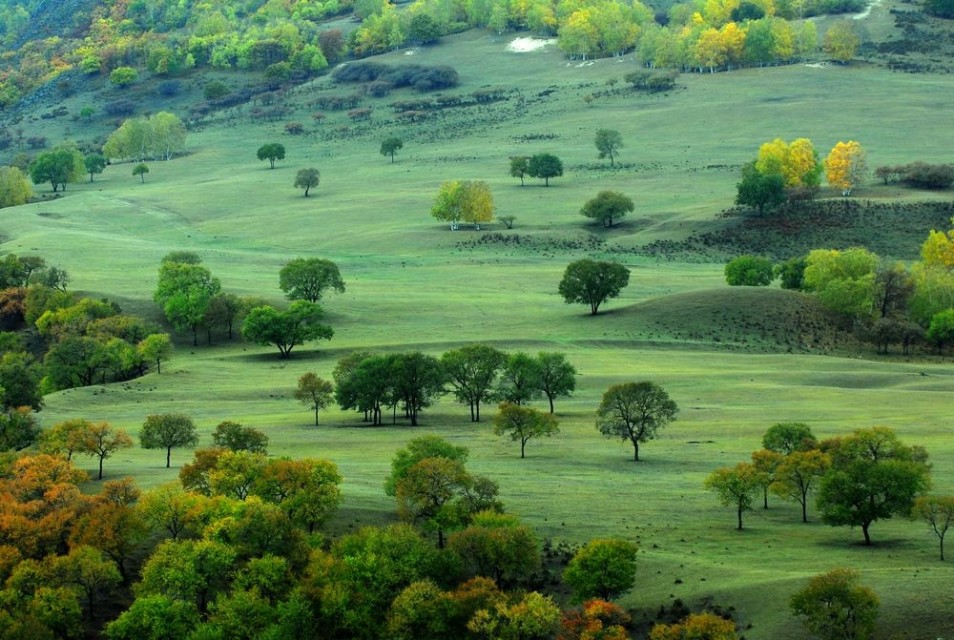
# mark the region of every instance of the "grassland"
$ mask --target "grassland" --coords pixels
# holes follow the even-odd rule
[[[92,184],[72,185],[66,196],[2,212],[3,251],[39,254],[70,271],[76,290],[118,300],[126,309],[159,319],[151,301],[159,259],[172,248],[196,250],[229,291],[280,300],[277,271],[290,257],[318,256],[338,262],[349,288],[324,303],[337,334],[331,342],[299,349],[285,362],[267,348],[224,342],[192,349],[184,337],[169,367],[129,383],[70,390],[51,395],[41,416],[47,426],[66,417],[102,418],[134,433],[148,413],[176,410],[194,415],[207,444],[214,424],[229,418],[267,431],[273,455],[330,457],[345,475],[343,508],[330,530],[337,533],[395,517],[381,486],[393,451],[418,434],[435,432],[471,449],[470,469],[497,479],[506,506],[550,539],[577,542],[596,536],[628,536],[642,543],[638,587],[622,602],[647,618],[677,598],[696,608],[705,600],[733,608],[747,638],[791,640],[807,637],[788,614],[787,598],[807,577],[835,566],[856,566],[884,600],[880,638],[940,638],[954,635],[950,596],[954,570],[936,560],[936,546],[926,527],[901,520],[874,525],[875,548],[857,546],[860,532],[799,521],[797,506],[778,502],[748,518],[746,531],[733,531],[733,515],[702,490],[702,479],[714,468],[747,459],[768,426],[779,421],[805,421],[823,438],[881,424],[931,452],[936,492],[954,493],[950,406],[954,369],[950,359],[875,357],[823,326],[810,301],[782,290],[736,291],[723,285],[722,264],[638,251],[649,243],[723,229],[740,167],[767,138],[807,136],[824,152],[840,139],[860,139],[873,165],[949,160],[950,139],[931,125],[947,107],[954,83],[950,76],[894,74],[867,65],[749,69],[710,76],[682,76],[677,90],[661,96],[607,91],[606,81],[638,68],[631,58],[570,64],[551,48],[521,55],[506,51],[508,37],[476,32],[459,35],[436,47],[388,54],[383,61],[452,65],[461,73],[462,95],[488,85],[520,90],[504,102],[450,111],[419,125],[395,125],[386,104],[402,95],[375,101],[372,125],[352,125],[342,113],[302,136],[286,136],[281,122],[252,123],[243,109],[211,118],[190,135],[188,157],[152,164],[144,185],[131,175],[131,165],[113,165]],[[424,413],[421,427],[365,427],[355,415],[330,409],[315,429],[308,411],[291,398],[295,380],[307,370],[328,378],[337,358],[357,349],[442,351],[475,340],[508,350],[562,350],[581,372],[578,393],[557,403],[561,435],[529,446],[527,459],[447,398]],[[667,389],[682,409],[677,421],[645,449],[637,465],[625,445],[601,439],[593,425],[595,405],[609,383],[650,378]],[[487,179],[500,213],[518,216],[514,230],[452,231],[430,219],[427,210],[441,180]],[[596,318],[563,303],[555,289],[567,261],[585,255],[613,256],[632,268],[631,285]],[[623,190],[637,201],[637,213],[609,232],[590,226],[577,212],[584,200],[607,188]],[[132,475],[146,487],[176,478],[157,452],[133,449],[105,462],[108,476]],[[507,177],[507,157],[544,151],[559,154],[567,171],[548,188]],[[597,161],[593,138],[597,126],[618,129],[625,144],[618,170]],[[321,78],[288,97],[297,112],[286,119],[310,123],[308,101],[335,88]],[[298,167],[319,167],[322,185],[307,199],[291,186]],[[289,154],[274,171],[254,159],[258,145],[281,140]],[[888,203],[912,196],[872,184],[856,191],[856,198]],[[388,134],[406,141],[394,164],[377,153]],[[521,242],[479,242],[488,233],[521,238]],[[188,452],[173,451],[173,465],[185,463]],[[895,257],[916,258],[910,246]],[[586,106],[584,95],[605,93]]]

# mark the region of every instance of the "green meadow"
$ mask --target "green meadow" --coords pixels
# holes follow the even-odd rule
[[[808,637],[789,613],[787,598],[811,576],[837,566],[855,567],[883,599],[879,639],[954,637],[951,563],[938,562],[936,542],[925,524],[900,519],[873,524],[874,548],[862,547],[860,531],[799,521],[799,506],[770,497],[770,508],[747,515],[745,531],[734,530],[734,515],[701,487],[713,469],[746,460],[775,422],[806,421],[821,439],[876,425],[894,428],[905,443],[925,446],[933,464],[934,492],[954,494],[954,443],[950,431],[954,365],[950,358],[885,356],[821,327],[811,299],[778,289],[736,291],[723,283],[723,262],[644,251],[648,243],[678,240],[730,224],[718,214],[732,205],[740,168],[767,139],[809,137],[823,156],[839,140],[858,139],[868,150],[869,165],[950,161],[949,105],[954,76],[901,74],[859,62],[846,67],[798,65],[681,76],[673,92],[643,95],[609,82],[639,68],[634,58],[568,62],[552,45],[522,54],[507,50],[512,36],[469,31],[431,47],[379,56],[384,63],[449,64],[460,72],[462,96],[487,86],[508,89],[507,101],[445,110],[418,124],[397,124],[387,103],[417,96],[403,91],[361,103],[373,107],[371,123],[351,124],[344,112],[330,112],[322,125],[312,124],[310,103],[317,95],[352,92],[323,77],[293,90],[286,99],[295,112],[275,123],[252,120],[247,106],[210,116],[190,132],[186,157],[152,164],[143,184],[127,164],[114,164],[93,182],[74,185],[59,199],[39,185],[41,201],[0,213],[4,252],[39,254],[70,272],[73,290],[118,301],[128,311],[162,320],[152,300],[160,258],[170,250],[195,250],[227,291],[281,302],[277,271],[292,257],[322,257],[338,263],[348,290],[322,300],[336,336],[329,342],[307,344],[282,361],[273,349],[219,339],[211,346],[191,347],[191,336],[178,336],[177,351],[162,371],[130,382],[61,391],[48,396],[40,418],[46,427],[70,416],[107,421],[135,435],[147,414],[178,410],[193,415],[208,446],[213,426],[228,418],[267,432],[272,456],[321,456],[336,462],[345,478],[343,508],[329,527],[332,534],[395,519],[393,502],[381,489],[393,452],[414,436],[434,432],[470,449],[469,469],[497,480],[505,507],[555,542],[624,535],[642,545],[637,587],[621,601],[646,621],[678,599],[694,609],[706,603],[732,608],[745,638],[785,640]],[[467,409],[446,397],[422,414],[422,426],[367,427],[356,414],[330,408],[313,427],[313,415],[291,396],[298,377],[308,370],[328,379],[337,359],[356,350],[441,352],[475,341],[512,351],[562,351],[579,371],[577,393],[556,402],[561,434],[529,445],[523,461],[517,444],[493,436],[488,406],[483,423],[470,423]],[[681,409],[676,421],[643,448],[636,464],[628,444],[603,439],[594,427],[595,409],[609,384],[650,379],[665,388]],[[630,285],[597,316],[563,302],[555,290],[567,262],[585,256],[617,259],[632,269]],[[448,179],[487,180],[499,213],[517,216],[512,231],[499,224],[451,231],[428,214],[439,184]],[[136,448],[105,461],[107,477],[133,476],[145,488],[176,479],[178,468],[164,469],[162,452]],[[577,214],[583,203],[602,189],[619,189],[636,201],[636,212],[606,231]],[[547,187],[528,177],[526,186],[508,175],[508,156],[554,152],[564,163],[564,175]],[[598,159],[593,140],[597,127],[620,130],[624,143],[617,169]],[[951,198],[870,184],[853,197],[876,202]],[[307,199],[292,184],[298,168],[319,168],[322,184]],[[254,156],[261,143],[284,143],[288,157],[271,170]],[[108,121],[95,119],[86,131],[74,124],[68,138],[94,137],[112,130]],[[393,164],[377,150],[390,134],[405,141]],[[114,100],[116,90],[106,88],[72,102]],[[36,120],[28,124],[55,140],[61,129]],[[288,120],[306,124],[305,135],[285,134]],[[173,450],[174,468],[190,460],[190,451]],[[900,247],[893,258],[916,260],[916,251]]]

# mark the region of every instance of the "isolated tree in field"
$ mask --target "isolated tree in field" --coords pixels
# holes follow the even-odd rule
[[[478,230],[481,224],[491,222],[495,209],[492,195],[488,184],[484,181],[460,181],[454,180],[442,183],[431,209],[431,215],[439,220],[449,222],[452,230],[458,229],[461,223],[474,224]]]
[[[653,626],[648,640],[737,640],[736,626],[734,622],[709,612],[703,612],[695,614],[691,614],[679,622],[671,624],[658,623]]]
[[[282,358],[288,358],[293,348],[307,341],[319,339],[331,339],[334,329],[320,322],[324,315],[320,305],[303,300],[297,300],[285,311],[280,311],[268,305],[251,309],[243,322],[242,333],[247,340],[262,345],[273,345],[277,347]]]
[[[832,466],[821,480],[816,502],[822,514],[823,521],[834,526],[861,526],[866,546],[871,544],[869,529],[874,522],[897,515],[909,515],[916,499],[926,491],[930,483],[930,469],[922,449],[903,445],[893,431],[883,427],[859,430],[849,436],[825,442],[832,459]]]
[[[620,148],[623,146],[621,134],[617,130],[601,129],[596,130],[595,143],[600,159],[609,158],[611,162],[611,167],[615,167],[614,159]]]
[[[635,584],[638,546],[624,539],[612,538],[591,540],[578,551],[570,561],[563,573],[563,579],[572,590],[574,602],[581,602],[593,598],[612,600],[621,596],[631,590]]]
[[[279,143],[266,143],[257,149],[257,158],[260,160],[268,160],[270,163],[270,169],[275,169],[275,160],[281,160],[285,159],[286,151],[284,145]],[[295,186],[299,186],[296,182]]]
[[[27,203],[32,196],[32,189],[27,178],[19,168],[10,166],[12,167],[0,167],[0,208],[15,206]]]
[[[90,177],[90,182],[92,183],[96,174],[101,174],[105,169],[107,162],[106,158],[102,154],[95,153],[84,156],[84,163],[86,170]]]
[[[817,449],[802,451],[793,451],[785,456],[775,470],[771,490],[783,499],[796,501],[802,508],[802,523],[808,523],[807,512],[808,496],[815,481],[823,476],[828,470],[831,464],[831,459],[827,454]]]
[[[727,284],[731,286],[768,286],[774,278],[774,271],[772,262],[766,258],[748,255],[743,255],[733,259],[726,264],[724,271]]]
[[[380,151],[381,155],[390,156],[391,162],[392,164],[394,161],[394,156],[397,151],[403,148],[403,142],[400,138],[394,137],[387,137],[381,144]]]
[[[607,228],[612,227],[615,220],[623,218],[626,214],[634,211],[634,204],[632,199],[620,192],[605,190],[598,193],[597,196],[586,202],[580,211],[581,215],[599,221]]]
[[[144,163],[139,163],[133,167],[132,174],[134,176],[139,176],[141,179],[141,183],[144,183],[145,175],[149,173],[149,167]]]
[[[762,439],[762,446],[766,449],[779,453],[786,456],[797,451],[808,451],[818,447],[818,442],[809,425],[802,423],[793,423],[778,423],[767,429]]]
[[[824,167],[828,184],[841,190],[843,196],[850,196],[853,189],[865,180],[867,173],[866,155],[864,150],[858,142],[854,141],[843,142],[839,141],[831,151],[824,161]]]
[[[736,204],[755,208],[760,216],[764,214],[766,210],[770,210],[784,203],[787,199],[784,179],[780,173],[764,174],[757,170],[754,161],[743,166],[741,182],[737,183],[737,194],[735,200]]]
[[[596,315],[600,306],[607,300],[618,296],[622,289],[629,284],[629,270],[622,265],[614,262],[598,261],[587,259],[583,259],[570,263],[567,267],[557,289],[567,304],[576,303],[589,305],[591,315]]]
[[[147,336],[137,344],[137,351],[140,357],[146,362],[154,362],[156,365],[156,370],[157,374],[161,374],[161,362],[169,359],[173,350],[173,346],[169,335],[164,333],[155,333]]]
[[[525,445],[532,438],[549,437],[559,432],[557,421],[553,415],[509,402],[504,402],[499,405],[498,412],[494,419],[494,433],[499,436],[509,436],[511,440],[520,442],[520,448],[521,458],[525,458]]]
[[[469,405],[472,422],[480,422],[480,403],[490,400],[498,374],[506,361],[507,357],[505,353],[487,345],[473,344],[443,353],[441,363],[455,396],[459,402]]]
[[[624,441],[628,441],[634,446],[634,461],[639,461],[639,444],[655,438],[658,430],[668,425],[675,417],[678,412],[678,407],[665,390],[649,381],[614,384],[604,393],[597,411],[596,427],[606,438],[618,438]]]
[[[279,272],[279,286],[290,300],[304,300],[314,303],[320,301],[324,293],[329,290],[333,290],[339,293],[345,293],[345,284],[340,274],[338,266],[330,260],[315,258],[297,258],[289,262]]]
[[[705,479],[704,484],[706,489],[717,493],[722,505],[735,507],[737,514],[737,530],[743,530],[743,513],[753,510],[753,503],[761,488],[759,477],[760,473],[753,464],[742,462],[733,467],[725,467],[715,470]]]
[[[115,429],[105,421],[97,423],[89,423],[79,439],[76,452],[96,457],[99,459],[98,479],[103,479],[103,464],[104,460],[120,449],[133,447],[133,441],[125,431]]]
[[[521,186],[524,186],[524,177],[529,175],[529,156],[510,156],[509,175],[512,177],[519,178],[521,182]]]
[[[315,425],[317,426],[319,422],[319,411],[327,407],[333,399],[333,387],[332,383],[322,379],[312,372],[307,372],[300,377],[298,381],[298,385],[294,393],[295,398],[304,404],[308,405],[309,409],[314,411],[315,417]]]
[[[310,189],[318,187],[320,180],[320,174],[318,170],[314,168],[307,168],[298,170],[294,183],[295,187],[304,189],[304,196],[308,197]]]
[[[212,436],[214,446],[236,451],[248,451],[254,453],[267,453],[268,436],[255,428],[247,427],[235,422],[226,420],[218,424],[213,431]]]
[[[540,396],[540,374],[538,360],[523,352],[517,352],[508,356],[501,370],[497,394],[498,398],[519,406]]]
[[[61,187],[65,192],[67,183],[80,181],[86,172],[83,155],[73,144],[64,144],[39,154],[35,160],[29,164],[29,173],[34,184],[50,183],[53,191],[57,192]]]
[[[860,45],[861,41],[854,24],[854,20],[842,20],[830,26],[825,34],[823,42],[823,50],[837,62],[847,64],[853,59]]]
[[[565,354],[554,352],[540,352],[537,357],[537,361],[540,389],[548,399],[550,414],[554,413],[554,398],[562,396],[570,396],[575,389],[577,372],[574,366],[566,360]]]
[[[528,162],[527,172],[529,176],[536,178],[541,178],[545,180],[545,186],[549,187],[549,179],[563,175],[563,166],[561,161],[557,156],[547,153],[541,153],[531,156]]]
[[[868,587],[858,584],[859,573],[851,569],[838,568],[810,579],[808,585],[794,594],[789,602],[794,616],[803,618],[803,622],[810,633],[821,640],[869,640],[874,635],[880,603],[876,594]]]
[[[930,525],[932,531],[939,541],[941,562],[945,560],[944,549],[944,539],[947,531],[954,523],[954,496],[922,496],[916,499],[912,512],[912,517],[923,520]]]
[[[171,448],[195,447],[199,440],[195,425],[189,416],[179,413],[166,413],[147,416],[140,433],[140,442],[143,449],[166,449],[166,469],[171,467]]]

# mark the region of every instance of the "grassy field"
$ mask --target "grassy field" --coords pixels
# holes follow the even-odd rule
[[[954,366],[949,359],[876,357],[823,327],[810,300],[781,290],[737,291],[723,285],[722,264],[655,257],[633,251],[646,244],[724,227],[720,212],[732,203],[739,166],[753,157],[761,141],[809,136],[823,155],[839,139],[857,139],[868,149],[870,165],[950,161],[950,131],[926,126],[944,115],[954,84],[950,76],[894,74],[868,66],[764,68],[679,78],[677,90],[661,96],[615,91],[584,104],[583,96],[608,90],[606,82],[639,67],[631,58],[570,64],[550,47],[521,55],[507,51],[508,37],[475,32],[456,36],[436,47],[391,53],[382,61],[453,65],[462,77],[461,95],[489,85],[517,90],[503,103],[452,110],[418,125],[396,125],[386,104],[413,94],[365,101],[375,109],[372,125],[352,125],[341,112],[312,128],[308,102],[321,92],[336,91],[325,77],[295,90],[289,100],[310,132],[294,137],[283,134],[283,122],[254,123],[243,108],[211,119],[190,135],[188,157],[152,164],[144,185],[131,175],[131,164],[112,165],[92,184],[72,185],[65,196],[2,212],[0,227],[8,253],[37,253],[68,270],[77,291],[118,300],[125,309],[159,319],[151,299],[160,257],[172,249],[196,250],[228,291],[280,301],[277,270],[290,258],[317,255],[339,264],[348,290],[323,302],[336,333],[333,341],[299,348],[287,362],[267,348],[224,342],[192,349],[186,336],[164,372],[126,383],[65,391],[51,395],[41,416],[46,426],[70,416],[109,421],[136,434],[146,414],[180,410],[195,417],[207,446],[214,425],[227,418],[267,431],[272,455],[328,457],[345,475],[343,507],[331,531],[393,520],[393,505],[381,488],[392,454],[412,436],[435,432],[471,449],[469,468],[498,480],[506,507],[551,539],[578,542],[597,536],[627,536],[642,543],[637,587],[622,603],[648,617],[678,598],[694,608],[707,600],[734,609],[748,639],[796,640],[807,636],[788,614],[787,599],[810,576],[836,566],[854,566],[883,599],[881,639],[954,637],[950,593],[954,570],[940,562],[926,526],[901,520],[873,525],[874,548],[859,547],[860,532],[799,521],[798,506],[777,501],[748,517],[746,531],[736,533],[732,514],[701,488],[709,471],[747,459],[768,426],[781,421],[807,421],[821,438],[875,425],[892,426],[906,443],[923,445],[932,456],[936,492],[954,493],[954,458],[950,411]],[[355,350],[421,350],[434,354],[476,340],[510,350],[562,350],[580,371],[578,393],[557,403],[561,435],[528,445],[528,458],[447,398],[425,412],[420,427],[365,427],[356,415],[329,409],[318,428],[291,395],[298,376],[309,370],[328,378],[337,359]],[[598,436],[593,412],[608,384],[646,378],[666,387],[681,409],[678,419],[632,463],[630,447]],[[631,285],[596,318],[561,301],[555,290],[566,263],[584,255],[614,256],[632,269]],[[441,180],[486,179],[501,213],[516,215],[515,228],[452,232],[427,214]],[[577,209],[600,189],[622,189],[638,203],[636,213],[609,232],[587,224]],[[176,479],[160,452],[131,449],[106,462],[107,476],[133,475],[145,487]],[[507,177],[508,156],[544,151],[561,156],[566,172],[548,187]],[[617,170],[598,160],[592,138],[597,127],[618,129],[625,143]],[[298,168],[319,167],[322,183],[309,199],[291,186]],[[254,158],[258,145],[281,140],[289,153],[274,171]],[[377,152],[381,141],[396,134],[406,142],[393,164]],[[899,192],[872,185],[857,190],[857,198],[893,202]],[[482,242],[491,232],[522,241]],[[173,451],[174,467],[188,461],[189,451]]]

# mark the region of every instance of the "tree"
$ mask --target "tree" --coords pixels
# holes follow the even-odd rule
[[[86,172],[82,153],[74,146],[70,144],[64,144],[39,154],[35,160],[29,165],[30,176],[34,184],[50,183],[54,192],[58,191],[61,186],[65,192],[67,183],[80,181]]]
[[[810,426],[804,423],[777,423],[769,428],[762,437],[762,446],[766,449],[779,453],[786,456],[797,451],[807,451],[817,448],[818,442],[811,430]]]
[[[458,507],[458,501],[473,480],[459,460],[440,457],[423,459],[411,466],[397,482],[395,494],[397,499],[399,516],[408,520],[422,520],[426,529],[437,532],[438,537],[438,548],[444,549],[444,532],[449,528],[461,525],[465,515]]]
[[[84,156],[84,163],[86,170],[90,177],[90,182],[92,183],[95,174],[101,174],[105,169],[107,162],[106,158],[101,154],[94,153]]]
[[[403,142],[400,138],[394,137],[387,137],[381,144],[380,151],[381,155],[390,156],[391,162],[392,164],[394,161],[394,156],[397,151],[403,148]]]
[[[566,360],[565,354],[554,352],[540,352],[537,357],[537,364],[540,390],[545,394],[549,402],[550,413],[554,413],[554,398],[561,396],[570,396],[575,389],[577,371],[573,365]]]
[[[598,193],[596,197],[586,202],[580,212],[584,216],[601,222],[605,228],[613,227],[614,219],[620,219],[628,213],[633,212],[635,207],[632,199],[620,192],[605,190]]]
[[[931,526],[932,531],[939,541],[941,562],[945,560],[944,549],[944,540],[946,532],[954,522],[954,496],[920,496],[915,501],[912,511],[912,517],[923,520]]]
[[[577,551],[563,572],[563,579],[573,592],[574,602],[582,602],[591,598],[600,598],[606,600],[613,600],[631,590],[635,584],[635,576],[638,548],[636,544],[623,539],[611,539],[592,539]]]
[[[540,153],[530,157],[527,168],[527,174],[532,177],[545,179],[545,186],[549,187],[549,179],[555,177],[559,177],[563,175],[563,165],[559,158],[554,155],[547,153]]]
[[[601,128],[596,130],[595,143],[600,159],[609,158],[611,162],[611,167],[615,167],[614,158],[618,151],[623,146],[621,134],[615,130]]]
[[[422,460],[429,458],[445,458],[458,461],[462,464],[466,463],[469,453],[467,448],[453,445],[445,439],[435,435],[426,435],[411,439],[404,448],[397,450],[391,462],[391,471],[384,485],[385,493],[390,496],[395,496],[398,482],[406,476],[410,468]]]
[[[472,422],[480,422],[480,404],[490,399],[498,373],[506,361],[506,354],[490,345],[473,344],[443,353],[441,363],[455,396],[459,402],[469,405]]]
[[[744,255],[734,258],[726,264],[724,271],[727,284],[731,286],[767,286],[772,282],[774,275],[773,264],[769,259],[756,256]]]
[[[879,260],[877,255],[864,248],[854,247],[842,251],[838,250],[815,249],[810,252],[806,260],[807,264],[804,274],[803,286],[806,290],[814,292],[824,307],[849,319],[863,318],[869,316],[873,307],[875,278]]]
[[[331,382],[322,379],[312,372],[307,372],[300,377],[298,381],[298,385],[294,393],[294,397],[301,402],[308,405],[309,409],[314,411],[315,417],[315,426],[318,426],[319,416],[319,411],[323,409],[329,405],[333,398],[333,386]]]
[[[295,187],[304,189],[304,196],[308,197],[310,188],[318,188],[320,180],[320,174],[318,170],[314,168],[307,168],[298,170],[294,183]]]
[[[458,230],[460,223],[474,224],[476,229],[480,229],[480,224],[489,222],[493,219],[494,209],[493,198],[488,184],[484,181],[462,181],[454,180],[442,183],[431,209],[431,215],[439,220],[448,221],[452,230]]]
[[[54,455],[65,455],[67,461],[71,461],[73,453],[78,451],[81,447],[81,441],[86,430],[91,426],[90,422],[84,419],[70,419],[57,423],[42,432],[40,445],[41,451]]]
[[[826,178],[830,185],[840,189],[845,197],[850,196],[854,187],[863,182],[867,174],[866,155],[864,150],[858,142],[854,141],[843,142],[839,141],[831,151],[824,161],[824,167],[826,174]]]
[[[32,189],[29,182],[23,172],[17,167],[9,166],[11,167],[0,167],[0,208],[15,206],[27,203],[32,197]]]
[[[540,396],[540,373],[538,360],[523,352],[518,352],[509,355],[503,365],[496,395],[498,399],[518,405],[522,405]]]
[[[519,178],[521,182],[521,186],[524,186],[524,177],[529,174],[529,156],[510,156],[509,175],[512,177]]]
[[[740,532],[743,528],[743,513],[752,510],[754,499],[760,489],[759,472],[753,464],[742,462],[733,467],[723,467],[712,472],[704,481],[704,485],[707,490],[716,492],[721,503],[725,506],[732,506],[736,507],[738,523],[737,528]]]
[[[448,541],[448,548],[459,556],[467,566],[468,575],[491,578],[500,586],[519,584],[530,578],[540,567],[540,551],[537,537],[530,528],[522,524],[515,516],[486,511],[475,514],[470,524],[465,528],[452,534]]]
[[[842,20],[830,26],[825,34],[823,42],[823,50],[836,61],[843,64],[849,63],[856,53],[860,44],[860,38],[852,20]]]
[[[617,297],[622,289],[629,284],[629,270],[620,263],[582,259],[571,263],[567,266],[557,290],[567,303],[589,304],[591,315],[596,315],[600,306],[609,299]]]
[[[168,640],[187,637],[200,623],[200,615],[194,604],[180,599],[159,594],[137,597],[128,608],[117,618],[106,625],[105,636],[111,640]]]
[[[268,160],[270,163],[270,168],[275,169],[275,160],[284,160],[286,152],[284,145],[277,143],[266,143],[257,149],[257,158],[260,160]],[[296,186],[300,186],[296,181]]]
[[[827,471],[831,463],[830,457],[820,450],[814,449],[805,451],[794,451],[786,455],[775,470],[774,477],[771,487],[772,491],[784,499],[794,500],[799,503],[802,509],[802,523],[808,523],[807,513],[808,495],[815,480],[823,476]]]
[[[65,583],[73,586],[80,590],[84,597],[88,616],[93,619],[97,601],[113,592],[121,583],[122,577],[114,561],[104,558],[101,551],[90,546],[80,545],[71,549],[67,556],[54,556],[52,571]]]
[[[279,272],[279,286],[290,300],[305,300],[312,303],[319,302],[327,290],[333,290],[339,293],[345,293],[345,284],[340,274],[338,266],[330,260],[317,258],[299,258],[289,261]]]
[[[734,622],[709,612],[703,612],[696,614],[691,614],[678,623],[670,624],[660,623],[654,624],[648,640],[737,640],[736,626]]]
[[[477,611],[467,624],[467,629],[478,638],[485,640],[546,640],[553,638],[559,626],[561,616],[559,607],[554,603],[551,596],[545,596],[533,590],[510,603],[504,602],[494,607]]]
[[[932,317],[926,333],[927,340],[935,346],[940,354],[945,345],[954,343],[954,309],[948,309],[937,313]]]
[[[929,487],[929,470],[923,450],[902,444],[893,431],[882,426],[855,432],[851,435],[826,442],[833,465],[822,478],[817,496],[817,504],[822,513],[823,521],[833,526],[846,525],[861,527],[866,545],[871,545],[869,530],[872,523],[898,514],[909,515],[914,505],[914,500]]]
[[[124,89],[138,80],[138,71],[131,67],[125,66],[121,66],[116,68],[110,73],[109,78],[110,83],[117,88]]]
[[[389,368],[392,379],[393,400],[395,404],[402,401],[406,417],[410,419],[411,426],[417,426],[420,411],[431,405],[434,399],[444,392],[445,375],[437,358],[417,352],[394,354],[389,359]]]
[[[3,410],[8,411],[20,407],[27,407],[37,411],[41,409],[44,403],[41,387],[42,369],[29,353],[7,352],[0,357],[0,406]]]
[[[768,494],[771,487],[775,480],[775,473],[785,457],[776,452],[763,448],[752,452],[751,456],[751,460],[757,471],[757,482],[763,496],[763,508],[768,510]]]
[[[20,451],[33,445],[40,436],[40,427],[35,415],[28,407],[19,407],[0,413],[0,452],[11,451]]]
[[[184,489],[180,482],[172,482],[144,492],[135,505],[142,518],[153,530],[162,529],[174,540],[200,527],[203,519],[202,507],[205,497],[198,493]]]
[[[255,488],[256,494],[277,504],[292,522],[307,529],[309,533],[333,515],[341,500],[340,486],[342,478],[336,465],[331,461],[309,458],[294,460],[284,458],[276,460],[269,460],[265,465]]]
[[[754,161],[743,166],[742,173],[742,180],[737,185],[737,194],[734,202],[739,205],[753,207],[757,209],[760,216],[768,209],[772,209],[784,203],[787,199],[784,180],[779,173],[764,174],[757,170]]]
[[[144,163],[139,163],[133,167],[132,172],[132,176],[138,176],[141,178],[141,182],[144,183],[145,175],[149,173],[149,167]]]
[[[563,616],[561,633],[557,637],[561,640],[628,640],[630,636],[627,630],[632,617],[619,606],[601,599],[591,599],[582,603],[579,609],[565,610]]]
[[[281,358],[288,358],[294,347],[307,341],[319,339],[331,339],[333,332],[332,328],[320,322],[323,317],[323,312],[319,305],[303,300],[297,300],[285,311],[279,311],[270,306],[257,307],[250,310],[243,323],[242,332],[246,339],[261,345],[273,345],[278,348]]]
[[[452,619],[454,615],[453,604],[448,595],[431,580],[427,579],[411,583],[394,599],[388,613],[386,637],[395,640],[442,640],[453,636]]]
[[[88,423],[80,438],[75,451],[99,458],[98,479],[103,479],[103,464],[104,460],[120,449],[133,447],[133,442],[129,435],[123,430],[116,430],[106,422]]]
[[[793,614],[803,618],[803,622],[810,633],[822,640],[866,640],[872,637],[875,631],[879,605],[879,599],[870,588],[858,584],[859,573],[851,569],[838,568],[811,578],[806,586],[791,597],[790,604]]]
[[[801,290],[803,286],[804,272],[807,265],[806,257],[802,256],[796,256],[785,261],[779,264],[775,265],[774,270],[775,277],[779,278],[781,288],[789,290]]]
[[[212,434],[213,444],[218,447],[222,447],[234,451],[248,451],[254,453],[267,453],[268,436],[255,428],[247,427],[232,421],[223,421],[216,426]]]
[[[143,449],[165,449],[167,453],[166,460],[166,469],[171,467],[171,448],[188,447],[195,447],[199,440],[195,425],[189,416],[179,413],[165,413],[147,416],[140,432],[140,442]]]
[[[156,363],[156,372],[161,374],[161,362],[168,359],[171,355],[173,348],[171,340],[168,334],[162,333],[155,333],[147,336],[137,344],[137,351],[144,361]]]
[[[654,439],[657,432],[675,418],[678,411],[676,403],[672,401],[666,391],[652,382],[644,381],[612,385],[603,395],[597,414],[596,427],[605,437],[631,441],[634,448],[634,461],[639,461],[639,443]]]
[[[494,433],[499,436],[506,435],[514,441],[520,440],[521,459],[525,457],[525,445],[533,437],[549,437],[559,432],[557,421],[553,415],[542,412],[510,402],[504,402],[499,405],[498,413],[494,418]]]

